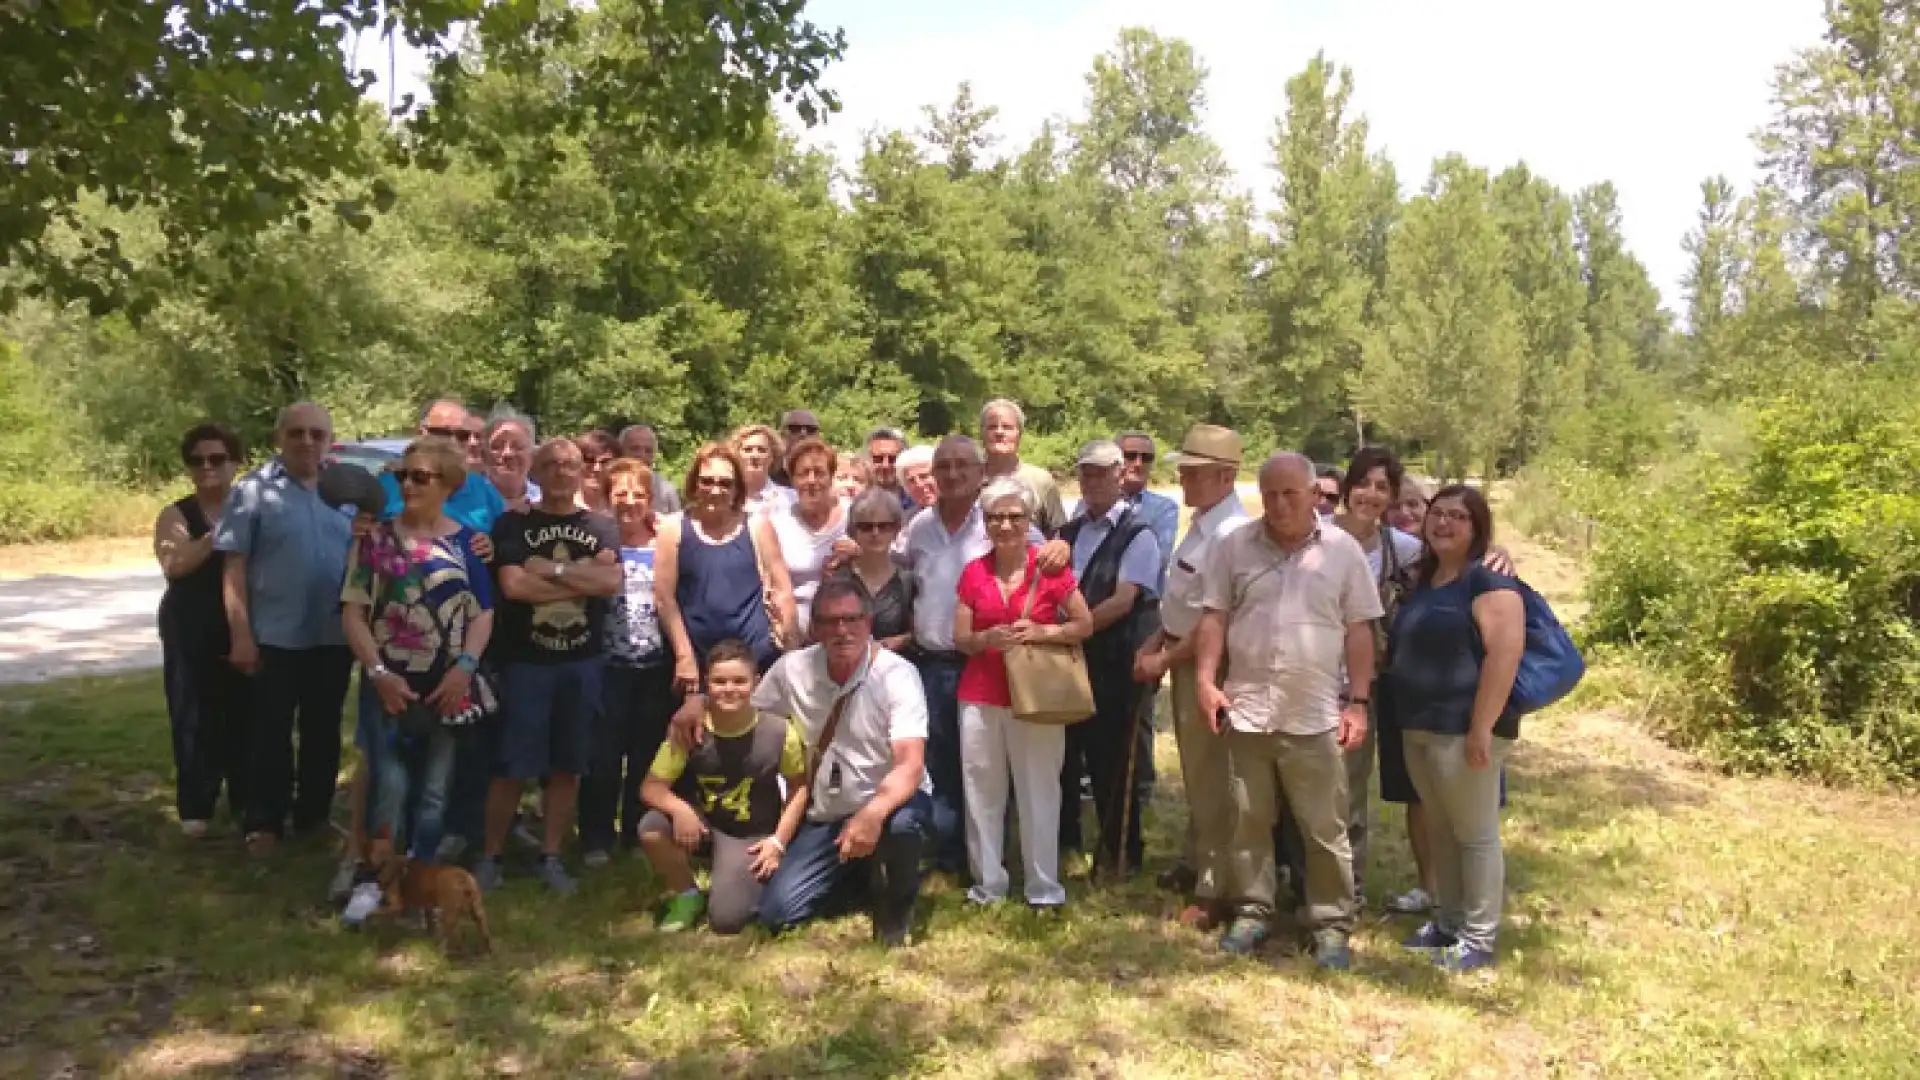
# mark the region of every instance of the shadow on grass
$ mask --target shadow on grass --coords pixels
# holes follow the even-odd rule
[[[192,843],[172,829],[166,724],[156,679],[138,677],[35,691],[31,708],[9,710],[0,741],[0,959],[18,992],[0,996],[0,1031],[25,1033],[0,1044],[0,1072],[63,1061],[163,1076],[572,1074],[657,1077],[892,1076],[922,1071],[929,1054],[994,1054],[1000,1075],[1066,1076],[1092,1071],[1087,1056],[1118,1062],[1145,1037],[1211,1055],[1245,1047],[1250,1015],[1186,987],[1275,969],[1318,980],[1305,957],[1223,958],[1212,940],[1170,925],[1177,900],[1150,883],[1172,858],[1154,858],[1137,881],[1105,890],[1076,886],[1071,914],[1050,921],[1015,905],[979,912],[948,886],[923,899],[922,946],[887,956],[868,942],[864,916],[829,921],[781,939],[656,935],[641,910],[654,891],[644,867],[630,858],[591,875],[579,897],[553,902],[522,876],[488,901],[498,953],[489,958],[447,959],[419,933],[391,925],[358,935],[341,931],[317,896],[334,863],[327,846],[292,844],[269,863],[247,861],[231,833]],[[1651,771],[1529,745],[1515,758],[1508,879],[1518,891],[1547,894],[1603,874],[1606,888],[1632,889],[1637,867],[1630,844],[1594,850],[1622,812],[1666,813],[1702,796]],[[1407,1001],[1509,1014],[1524,1003],[1445,979],[1393,945],[1411,925],[1368,916],[1357,935],[1355,982]],[[1007,1047],[1006,1026],[1047,1007],[1030,996],[1041,979],[1079,1001],[1114,995],[1151,1002],[1144,1023],[1123,1030],[1101,1017]],[[1161,739],[1160,789],[1147,818],[1150,852],[1177,852],[1185,820],[1171,739]],[[1548,918],[1507,931],[1529,973],[1574,982],[1591,976],[1555,951],[1562,929]],[[1376,813],[1370,882],[1412,879],[1399,835]]]

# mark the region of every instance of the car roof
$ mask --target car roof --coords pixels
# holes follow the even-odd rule
[[[368,439],[341,443],[338,448],[342,450],[370,450],[399,456],[413,440],[402,437]]]

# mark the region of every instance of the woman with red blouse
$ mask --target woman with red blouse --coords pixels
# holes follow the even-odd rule
[[[1024,483],[1009,477],[989,482],[979,501],[992,551],[967,565],[958,581],[954,639],[959,650],[968,656],[958,687],[967,844],[973,880],[967,899],[980,905],[1004,901],[1011,886],[1002,853],[1009,778],[1018,809],[1027,904],[1036,909],[1055,909],[1067,899],[1058,874],[1058,832],[1065,727],[1024,722],[1013,717],[1003,650],[1017,644],[1047,642],[1067,645],[1083,641],[1092,631],[1091,614],[1070,570],[1043,577],[1035,571],[1035,549],[1029,542],[1034,495]]]

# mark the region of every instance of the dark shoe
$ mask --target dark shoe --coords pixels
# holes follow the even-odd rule
[[[873,916],[873,938],[889,949],[898,948],[910,944],[911,938],[913,910],[911,905],[900,905],[876,896]]]
[[[1250,956],[1256,953],[1269,936],[1269,928],[1264,920],[1243,916],[1235,919],[1220,941],[1220,950],[1231,955]]]
[[[1347,935],[1342,931],[1324,930],[1315,933],[1313,940],[1313,956],[1316,964],[1321,970],[1338,971],[1348,971],[1351,964],[1351,958]]]
[[[577,883],[567,872],[559,856],[555,855],[546,855],[540,860],[537,876],[550,892],[563,896],[572,895],[577,889]]]
[[[1402,947],[1412,951],[1433,952],[1449,948],[1457,944],[1455,936],[1440,930],[1436,924],[1430,922],[1423,925],[1412,935],[1401,942]]]
[[[1159,888],[1182,894],[1190,893],[1198,885],[1198,872],[1185,864],[1178,864],[1158,876],[1156,883]]]
[[[1495,955],[1491,952],[1456,943],[1440,950],[1433,955],[1433,962],[1440,968],[1451,973],[1460,974],[1495,966]]]
[[[504,881],[504,872],[498,857],[487,856],[480,859],[474,867],[473,874],[477,886],[483,894],[497,889]]]

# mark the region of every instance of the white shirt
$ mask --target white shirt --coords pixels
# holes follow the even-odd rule
[[[958,530],[948,532],[936,504],[915,515],[904,532],[900,564],[915,577],[915,595],[913,619],[915,641],[923,649],[936,652],[951,652],[955,648],[953,636],[958,581],[967,564],[993,550],[986,532],[983,511],[976,502]],[[1029,527],[1029,542],[1036,545],[1046,543],[1037,527]]]
[[[826,648],[817,644],[782,656],[764,677],[751,698],[756,709],[798,721],[809,754],[815,751],[837,698],[848,697],[833,741],[819,765],[807,817],[812,822],[845,820],[872,799],[893,765],[892,742],[928,738],[927,708],[922,682],[913,664],[885,648],[874,651],[870,665],[857,670],[843,687],[828,675]],[[923,768],[919,783],[920,790],[931,791],[931,781]],[[838,792],[829,793],[837,779]]]
[[[847,536],[847,519],[844,509],[836,507],[831,513],[827,525],[818,532],[813,531],[798,517],[797,506],[769,515],[792,585],[800,627],[803,633],[809,629],[811,602],[823,579],[825,564],[836,542]]]
[[[1212,549],[1204,575],[1204,607],[1227,614],[1226,677],[1222,690],[1229,700],[1228,719],[1235,730],[1260,734],[1317,735],[1338,725],[1348,627],[1381,617],[1383,607],[1359,542],[1338,527],[1318,525],[1300,548],[1284,552],[1258,524],[1236,530]]]
[[[1209,552],[1217,541],[1242,526],[1250,519],[1237,493],[1232,491],[1215,506],[1193,516],[1186,533],[1175,549],[1173,560],[1168,570],[1166,589],[1161,606],[1162,625],[1166,634],[1178,638],[1186,638],[1194,633],[1202,615],[1204,572]]]
[[[781,485],[769,480],[758,495],[750,495],[745,499],[744,510],[749,516],[770,515],[791,508],[797,500],[797,495],[792,488]]]

